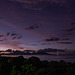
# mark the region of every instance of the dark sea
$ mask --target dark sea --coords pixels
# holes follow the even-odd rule
[[[38,57],[41,61],[45,60],[50,61],[57,61],[64,60],[66,62],[70,62],[74,63],[75,61],[75,55],[22,55],[24,58],[28,58],[33,57],[31,56]],[[20,55],[2,55],[0,56],[9,57],[15,57],[22,56]]]

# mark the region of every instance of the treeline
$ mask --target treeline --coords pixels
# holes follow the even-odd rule
[[[40,49],[36,52],[35,50],[22,50],[24,51],[19,50],[15,50],[9,49],[5,51],[0,51],[0,55],[48,55],[50,54],[47,52],[62,52],[60,53],[65,52],[63,53],[67,52],[67,51],[60,49],[54,49],[50,48],[46,48],[44,49]],[[75,52],[73,52],[74,53],[75,55]],[[7,54],[7,53],[8,53],[9,54]]]
[[[58,62],[56,61],[51,61],[49,62],[45,60],[44,61],[40,61],[40,59],[36,57],[31,57],[28,59],[27,59],[22,56],[18,56],[20,57],[0,57],[0,75],[75,75],[75,63],[67,62],[66,62],[62,60]]]

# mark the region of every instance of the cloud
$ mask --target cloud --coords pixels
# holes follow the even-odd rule
[[[73,21],[71,25],[75,26],[75,21],[74,23]]]
[[[25,49],[23,47],[19,47],[21,49]]]
[[[45,5],[41,6],[37,5],[39,4],[35,5],[37,4],[23,4],[23,8],[28,9],[39,11],[43,10],[43,6]]]
[[[45,39],[44,41],[48,42],[55,41],[59,41],[60,39],[61,38],[53,37],[51,38]]]
[[[65,44],[73,44],[73,42],[58,42],[56,43]]]
[[[6,39],[4,34],[0,34],[0,42],[7,40]]]
[[[75,36],[75,22],[72,22],[69,27],[68,25],[65,30],[65,34],[64,32],[65,36],[72,36],[70,37]]]
[[[30,44],[30,46],[37,46],[39,44]]]
[[[12,32],[14,33],[7,32],[7,34],[6,35],[11,37],[13,40],[16,39],[21,39],[23,36],[20,34],[16,33]]]
[[[25,48],[22,46],[37,46],[37,44],[35,44],[28,42],[23,42],[25,41],[21,42],[17,40],[20,39],[23,37],[21,34],[14,32],[6,32],[5,34],[1,34],[0,32],[0,45],[1,49],[3,46],[3,50],[4,48],[8,49],[9,48],[14,49],[18,49],[23,50]]]
[[[0,37],[4,37],[4,35],[0,35]]]
[[[70,27],[72,28],[66,29],[67,32],[71,32],[75,30],[75,27]]]
[[[65,5],[68,6],[65,4],[71,3],[69,2],[71,1],[72,3],[73,0],[69,0],[69,1],[67,0],[8,0],[14,2],[18,2],[22,4],[24,8],[35,10],[41,10],[49,5],[53,5],[57,4],[61,6]],[[69,6],[70,6],[70,5],[69,4]]]
[[[25,30],[32,30],[40,28],[39,27],[37,24],[36,25],[25,27]]]
[[[51,45],[51,43],[43,43],[40,45]]]
[[[45,1],[45,2],[56,3],[63,3],[68,2],[68,0],[9,0],[12,1],[17,1],[21,3],[34,4],[36,4],[40,2],[44,2]]]
[[[0,42],[4,41],[5,40],[0,40]]]
[[[8,40],[15,40],[23,38],[24,37],[20,34],[12,32],[6,32],[6,34],[0,34],[0,42],[6,42]]]
[[[61,40],[70,40],[70,38],[64,38]]]
[[[40,45],[50,45],[54,43],[57,44],[55,43],[66,44],[73,44],[72,39],[68,37],[62,36],[64,37],[55,37],[51,36],[51,37],[45,39],[41,41],[43,43]]]
[[[8,49],[6,48],[17,49],[25,49],[23,48],[19,45],[24,44],[26,43],[23,43],[17,40],[17,39],[21,39],[23,36],[20,34],[12,32],[7,32],[4,34],[0,33],[0,47],[3,48],[1,47]]]
[[[19,39],[23,38],[23,35],[16,33],[10,33],[10,35],[13,41],[15,39]]]

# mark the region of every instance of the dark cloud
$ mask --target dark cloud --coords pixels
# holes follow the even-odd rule
[[[73,32],[75,29],[75,22],[72,22],[69,27],[66,28],[66,31],[69,32]]]
[[[36,28],[33,26],[29,26],[31,27],[26,27],[25,30],[34,30]]]
[[[0,37],[4,37],[4,35],[0,35]]]
[[[40,45],[51,45],[51,43],[43,43]]]
[[[65,27],[67,28],[63,28],[65,29],[63,33],[63,35],[67,37],[72,37],[70,38],[75,37],[75,22],[73,22],[69,25]]]
[[[54,6],[55,4],[56,6],[59,5],[60,6],[72,7],[71,5],[72,5],[72,3],[74,2],[73,0],[8,0],[13,2],[18,2],[22,4],[24,8],[26,8],[26,9],[32,9],[32,10],[41,10],[52,4],[51,5]],[[57,5],[56,4],[57,4]]]
[[[4,41],[9,40],[7,39],[14,40],[20,39],[24,36],[20,35],[22,34],[8,32],[5,34],[0,34],[0,41]]]
[[[70,36],[74,36],[75,34],[74,32],[71,32],[67,34]]]
[[[19,39],[23,38],[23,36],[21,35],[16,38]]]
[[[70,38],[64,38],[61,40],[70,40]]]
[[[73,21],[71,25],[75,25],[75,21],[74,23]]]
[[[0,38],[0,41],[6,41],[7,39],[6,38],[2,38],[1,40]]]
[[[58,42],[56,43],[65,44],[73,44],[73,42]]]
[[[11,35],[10,34],[10,32],[7,32],[7,36]]]
[[[5,40],[0,40],[0,42],[3,41]]]
[[[7,40],[6,39],[4,34],[0,34],[0,42]]]
[[[31,30],[38,29],[40,27],[36,24],[32,26],[25,27],[25,30]]]
[[[9,36],[9,35],[13,37],[13,36],[17,36],[18,34],[14,32],[7,32],[7,34],[5,35]]]
[[[36,4],[40,2],[44,2],[45,1],[45,2],[54,3],[59,3],[64,4],[68,2],[68,0],[10,0],[10,1],[14,1],[22,3],[32,4]]]
[[[72,28],[66,29],[67,32],[71,32],[75,30],[75,27],[70,27]]]
[[[19,49],[25,49],[23,47],[19,47]]]
[[[16,36],[11,39],[13,40],[17,38],[17,37]]]
[[[51,38],[43,40],[47,42],[54,41],[59,41],[60,39],[61,38],[53,37]]]
[[[59,38],[57,37],[53,37],[42,40],[46,43],[42,43],[41,45],[49,45],[54,42],[54,43],[67,44],[72,44],[74,42],[70,42],[71,40],[71,38],[67,37],[63,37],[65,36]],[[62,42],[61,43],[61,41],[62,41]]]
[[[31,44],[31,46],[37,46],[39,44]]]
[[[13,39],[11,40],[17,39],[21,39],[23,36],[20,34],[16,33],[12,32],[14,33],[7,32],[7,36],[11,35],[9,36]]]
[[[19,34],[13,33],[12,32],[11,36],[17,36]]]

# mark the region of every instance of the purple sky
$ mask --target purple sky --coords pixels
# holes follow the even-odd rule
[[[37,50],[43,48],[51,48],[64,49],[66,48],[70,49],[74,49],[75,51],[75,1],[73,0],[0,0],[0,50],[12,49],[16,50],[17,49],[21,50],[28,49],[32,49]]]

